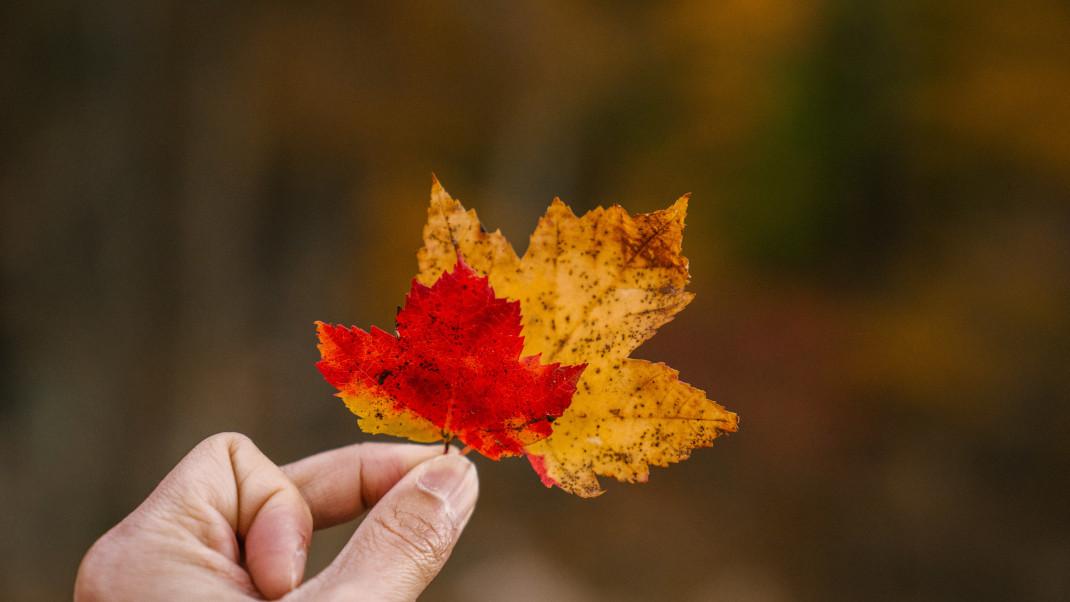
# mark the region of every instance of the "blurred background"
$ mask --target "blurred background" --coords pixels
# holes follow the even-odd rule
[[[425,595],[426,600],[733,600],[1070,600],[1070,6],[1060,1],[745,0],[653,2],[556,1],[474,2],[8,2],[0,10],[0,296],[0,599],[68,599],[78,560],[94,539],[129,512],[188,449],[215,431],[244,431],[279,463],[366,438],[317,371],[313,320],[389,325],[414,273],[432,172],[492,229],[500,226],[521,252],[538,217],[556,194],[578,210],[618,202],[634,212],[662,208],[684,192],[693,192],[685,243],[698,299],[636,354],[665,362],[743,418],[741,431],[636,487],[608,483],[608,494],[591,501],[544,489],[524,461],[480,462],[483,491],[479,509],[446,570]],[[322,568],[349,535],[351,525],[320,534],[311,557]]]

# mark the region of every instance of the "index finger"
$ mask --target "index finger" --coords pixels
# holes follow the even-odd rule
[[[323,529],[355,519],[379,500],[411,469],[426,460],[443,453],[441,445],[424,445],[393,443],[360,443],[316,454],[282,467],[283,471],[297,487],[311,510],[315,529]]]

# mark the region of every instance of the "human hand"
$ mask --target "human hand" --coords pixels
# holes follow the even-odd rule
[[[83,558],[75,584],[75,600],[242,600],[284,597],[288,600],[414,600],[439,572],[474,509],[479,487],[474,464],[456,453],[443,455],[440,447],[371,443],[354,445],[315,455],[279,468],[244,435],[223,432],[200,443],[166,476],[149,497],[131,514],[100,538]],[[312,531],[352,520],[370,508],[369,513],[345,547],[325,570],[307,583],[301,584]]]

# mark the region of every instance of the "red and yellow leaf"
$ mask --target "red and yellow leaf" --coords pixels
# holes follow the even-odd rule
[[[628,482],[646,481],[650,466],[664,466],[686,459],[694,448],[708,446],[721,434],[737,431],[738,417],[681,380],[677,372],[663,364],[630,358],[631,353],[690,302],[688,261],[681,254],[687,196],[664,210],[632,216],[620,207],[598,208],[580,217],[556,198],[533,233],[525,255],[519,258],[501,232],[485,232],[474,211],[466,210],[434,180],[423,247],[418,251],[419,271],[405,307],[398,316],[398,335],[319,324],[322,373],[335,386],[366,432],[395,434],[421,442],[456,437],[490,457],[525,454],[543,482],[587,498],[602,493],[599,474]]]

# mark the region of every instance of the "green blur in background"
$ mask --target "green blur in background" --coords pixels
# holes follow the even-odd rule
[[[1059,1],[894,1],[567,2],[562,0],[479,3],[181,2],[14,2],[0,11],[0,599],[68,599],[78,561],[93,540],[135,507],[190,447],[216,431],[241,430],[278,463],[366,438],[317,372],[313,320],[389,326],[414,273],[432,172],[491,229],[499,227],[522,252],[539,215],[556,194],[579,211],[617,201],[633,212],[662,208],[684,192],[693,192],[684,249],[691,263],[696,300],[636,355],[667,363],[742,418],[741,430],[639,485],[616,485],[594,501],[543,488],[525,461],[478,461],[483,495],[468,530],[426,600],[500,601],[1068,600],[1070,587],[1070,6]],[[326,564],[354,527],[318,534],[309,574]]]

